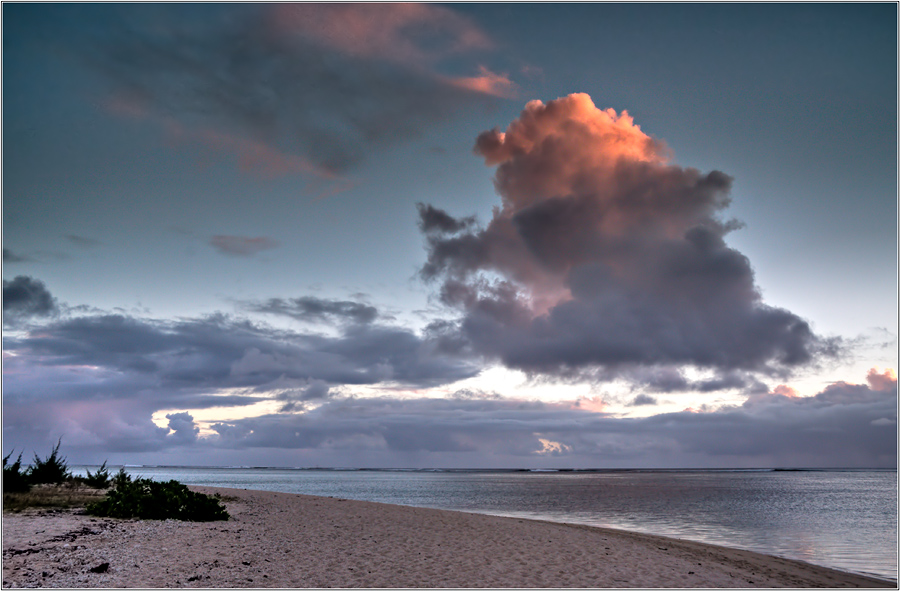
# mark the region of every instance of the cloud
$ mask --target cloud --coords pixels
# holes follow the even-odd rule
[[[311,379],[306,381],[300,387],[290,388],[276,394],[275,399],[284,402],[280,408],[280,412],[288,412],[306,410],[304,403],[310,401],[319,401],[328,398],[332,393],[331,389],[327,383],[321,380]]]
[[[793,398],[799,397],[797,391],[793,388],[789,386],[783,385],[779,385],[771,392],[775,395]]]
[[[335,321],[346,321],[365,324],[373,322],[378,316],[378,311],[375,307],[357,302],[349,301],[330,300],[309,296],[291,299],[272,298],[263,302],[249,302],[244,304],[244,308],[251,311],[290,317],[295,319],[313,323],[331,323]]]
[[[11,281],[3,280],[3,308],[4,324],[13,324],[24,321],[34,317],[51,317],[60,312],[56,300],[41,281],[25,276],[19,275]]]
[[[652,392],[697,392],[704,393],[725,390],[737,390],[745,393],[764,392],[768,390],[765,384],[746,372],[731,370],[716,370],[711,377],[696,379],[688,379],[681,368],[669,366],[641,366],[637,367],[617,368],[613,370],[585,372],[585,374],[602,381],[623,380],[632,384],[632,388]]]
[[[101,382],[113,381],[115,392],[124,397],[134,396],[151,384],[157,389],[188,398],[228,388],[262,388],[283,378],[299,380],[317,379],[332,384],[372,384],[384,382],[420,386],[431,386],[469,377],[477,373],[477,368],[466,360],[442,354],[431,340],[404,328],[375,324],[345,325],[338,336],[327,336],[275,329],[219,314],[202,318],[171,321],[146,320],[120,315],[87,316],[60,320],[41,326],[40,331],[7,340],[5,350],[14,354],[20,367],[31,367],[34,372],[79,367],[79,375],[92,376]],[[134,379],[134,388],[125,388],[124,379]],[[79,382],[73,375],[72,386]]]
[[[403,4],[281,4],[274,7],[270,15],[272,28],[283,35],[301,35],[314,42],[360,58],[376,58],[411,64],[426,64],[447,56],[482,49],[490,49],[492,44],[487,35],[468,19],[445,7],[428,4],[407,3]]]
[[[377,397],[333,399],[301,415],[272,415],[214,425],[213,429],[223,435],[221,445],[241,447],[283,447],[296,449],[338,446],[359,454],[353,442],[365,441],[394,452],[457,452],[470,453],[499,447],[526,456],[544,448],[532,434],[534,430],[553,430],[565,423],[570,423],[583,414],[572,410],[569,406],[514,399],[460,398],[445,399]]]
[[[100,245],[102,243],[95,239],[90,238],[77,235],[66,235],[66,239],[75,245],[81,248],[93,248]]]
[[[473,227],[476,221],[474,216],[458,219],[454,218],[445,212],[430,205],[418,203],[417,207],[419,214],[419,226],[422,232],[429,234],[435,233],[440,234],[454,234]]]
[[[337,180],[337,176],[331,169],[319,165],[303,156],[283,151],[262,141],[247,138],[236,134],[209,128],[194,129],[186,127],[173,120],[167,120],[165,127],[169,137],[175,144],[198,144],[219,153],[236,156],[239,169],[245,172],[251,172],[263,178],[278,178],[286,175],[309,174],[328,180]]]
[[[472,77],[446,78],[448,84],[486,95],[494,96],[500,98],[515,98],[518,93],[518,88],[516,84],[509,79],[507,75],[500,75],[492,72],[483,66],[479,66],[479,76]]]
[[[880,374],[876,367],[869,370],[867,377],[867,382],[872,390],[879,391],[890,391],[897,388],[897,377],[895,371],[889,368]]]
[[[883,429],[896,419],[896,381],[892,391],[876,391],[864,385],[842,384],[813,397],[787,397],[774,394],[741,407],[728,407],[700,413],[676,412],[635,419],[621,419],[571,403],[549,403],[510,398],[334,398],[305,413],[292,415],[269,415],[215,424],[215,444],[236,450],[261,447],[316,451],[325,454],[336,450],[351,461],[340,465],[358,465],[374,457],[404,457],[423,466],[448,465],[474,467],[500,467],[541,466],[540,457],[551,453],[557,461],[552,466],[602,467],[671,466],[723,467],[857,466],[862,467],[893,466],[896,461],[896,429]],[[833,396],[836,387],[848,396]]]
[[[200,429],[195,425],[194,418],[187,412],[171,413],[166,415],[168,421],[168,429],[172,432],[170,436],[174,442],[181,445],[190,444],[196,441]]]
[[[105,8],[68,8],[52,34],[62,50],[75,55],[102,76],[112,91],[98,102],[115,115],[154,121],[165,127],[176,140],[197,143],[219,153],[236,156],[241,169],[265,176],[291,174],[312,175],[324,182],[341,182],[341,177],[356,167],[372,148],[402,142],[449,118],[466,106],[512,95],[516,86],[511,80],[471,61],[493,47],[488,35],[469,19],[446,7],[426,4],[273,4],[197,6],[158,5]],[[109,26],[74,30],[69,23],[95,19]]]
[[[630,406],[658,405],[657,399],[651,396],[644,394],[639,394],[634,398],[630,404]]]
[[[550,458],[554,467],[625,467],[894,466],[896,461],[897,380],[892,370],[869,372],[866,384],[834,383],[810,398],[799,396],[786,384],[748,397],[744,405],[623,419],[610,414],[601,397],[547,403],[474,390],[459,390],[444,398],[399,395],[362,397],[353,393],[358,385],[430,387],[476,375],[479,367],[441,351],[432,332],[417,333],[369,321],[339,323],[339,335],[324,336],[277,329],[221,315],[165,322],[110,314],[53,320],[23,335],[4,338],[4,438],[12,447],[42,449],[62,435],[72,458],[84,453],[135,461],[143,454],[172,452],[238,458],[264,450],[269,463],[287,465],[543,467]],[[236,410],[266,400],[278,403],[277,413],[200,423],[195,418],[197,410],[215,407]],[[341,301],[316,300],[323,310],[342,310]],[[150,417],[164,409],[168,427],[158,427]],[[637,394],[632,405],[656,403],[651,395]]]
[[[267,237],[250,237],[223,235],[216,235],[209,240],[209,244],[221,254],[232,257],[251,257],[265,250],[269,250],[279,246],[279,242]]]
[[[467,358],[442,352],[432,336],[377,322],[380,317],[376,309],[348,302],[298,298],[312,315],[327,318],[344,313],[336,335],[330,336],[278,329],[221,314],[168,321],[138,318],[120,314],[102,314],[55,318],[16,334],[4,335],[4,436],[9,440],[64,436],[69,443],[81,442],[87,448],[118,452],[160,450],[193,443],[198,425],[187,413],[210,408],[230,409],[241,416],[245,408],[264,401],[280,401],[283,412],[304,410],[306,403],[318,403],[339,393],[344,386],[431,387],[475,376],[481,369]],[[168,413],[169,429],[160,429],[150,419],[158,410]],[[18,279],[13,284],[42,288],[43,284],[30,278]],[[19,299],[3,297],[6,306],[24,306]]]
[[[747,371],[783,375],[823,354],[833,354],[839,343],[816,336],[806,321],[792,313],[763,303],[748,258],[725,243],[724,236],[741,224],[717,217],[729,206],[732,178],[718,171],[705,173],[671,164],[666,144],[644,133],[627,113],[598,109],[586,94],[575,94],[549,102],[531,101],[506,131],[494,130],[480,134],[474,150],[496,169],[494,183],[502,201],[485,229],[429,206],[418,207],[428,254],[421,276],[438,283],[441,302],[462,311],[458,330],[477,352],[528,372],[563,375],[603,369],[614,373],[642,367],[675,368],[688,365],[720,372],[722,384],[707,383],[709,390],[737,385]]]
[[[30,262],[34,260],[26,256],[17,254],[6,248],[3,248],[3,263],[13,263]]]
[[[538,437],[538,441],[542,445],[542,449],[535,452],[536,454],[541,455],[559,456],[569,452],[572,450],[571,446],[558,442]]]

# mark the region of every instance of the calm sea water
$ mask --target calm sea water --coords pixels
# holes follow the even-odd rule
[[[127,467],[129,474],[161,480],[175,479],[186,484],[253,489],[306,494],[619,528],[757,551],[844,570],[897,580],[897,471],[617,471],[585,472],[318,470],[161,467]]]

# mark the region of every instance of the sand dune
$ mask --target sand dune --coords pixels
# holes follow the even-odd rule
[[[221,492],[232,517],[231,521],[206,523],[127,521],[95,518],[68,511],[40,514],[4,514],[2,523],[3,587],[590,587],[897,587],[894,583],[751,552],[609,529],[282,493],[190,487],[205,493]]]

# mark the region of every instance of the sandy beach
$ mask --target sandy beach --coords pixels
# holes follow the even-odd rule
[[[204,523],[116,520],[79,515],[73,510],[2,515],[3,587],[448,587],[452,588],[565,587],[639,588],[682,587],[898,587],[894,583],[751,552],[616,530],[284,493],[192,487],[202,492],[222,494],[232,520]]]

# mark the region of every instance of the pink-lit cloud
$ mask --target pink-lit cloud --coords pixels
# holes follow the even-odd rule
[[[492,44],[487,35],[471,21],[447,8],[431,4],[407,3],[388,4],[370,3],[340,3],[326,4],[302,3],[274,5],[270,14],[271,26],[280,35],[298,34],[326,46],[358,57],[384,59],[417,64],[423,64],[445,56],[467,51],[491,48]]]
[[[890,368],[885,369],[881,374],[876,367],[869,370],[867,377],[867,382],[872,390],[881,391],[889,391],[897,388],[897,376],[895,371]]]
[[[242,7],[229,17],[206,23],[167,18],[168,6],[140,19],[123,19],[117,35],[97,40],[84,57],[110,82],[111,93],[101,106],[117,116],[176,126],[186,139],[207,144],[229,159],[236,155],[239,168],[261,176],[312,175],[323,183],[347,185],[345,175],[359,165],[375,147],[402,142],[421,135],[430,126],[449,119],[468,105],[514,95],[515,83],[483,66],[470,78],[458,73],[476,70],[485,52],[493,46],[487,34],[466,17],[446,7],[427,4],[274,4]]]
[[[775,395],[793,398],[799,397],[797,391],[793,388],[789,386],[781,384],[775,387],[772,393]]]
[[[581,410],[601,413],[606,411],[608,406],[604,399],[600,396],[582,396],[575,400],[573,404],[573,408],[581,409]]]
[[[483,66],[479,66],[479,76],[472,77],[446,78],[448,84],[474,92],[501,98],[513,98],[517,96],[518,92],[518,86],[506,75],[496,74]]]
[[[335,180],[339,178],[334,172],[314,163],[301,155],[284,152],[262,141],[254,140],[231,133],[208,128],[198,129],[190,129],[170,120],[166,126],[170,139],[181,144],[198,143],[214,151],[236,157],[240,170],[266,178],[274,178],[290,175],[310,174],[326,180]]]
[[[806,322],[792,313],[763,304],[748,258],[725,243],[724,236],[741,225],[719,217],[729,204],[732,179],[720,171],[704,172],[671,164],[671,151],[663,142],[645,133],[626,112],[598,108],[587,94],[574,94],[549,102],[531,101],[505,131],[495,129],[479,134],[474,149],[495,171],[494,184],[501,201],[485,229],[453,218],[434,207],[420,206],[420,225],[427,241],[428,259],[421,272],[424,279],[438,281],[440,300],[461,310],[460,333],[479,352],[522,370],[560,374],[635,366],[662,368],[687,364],[719,370],[725,378],[735,371],[785,372],[821,353],[831,353],[836,345],[813,334]]]

